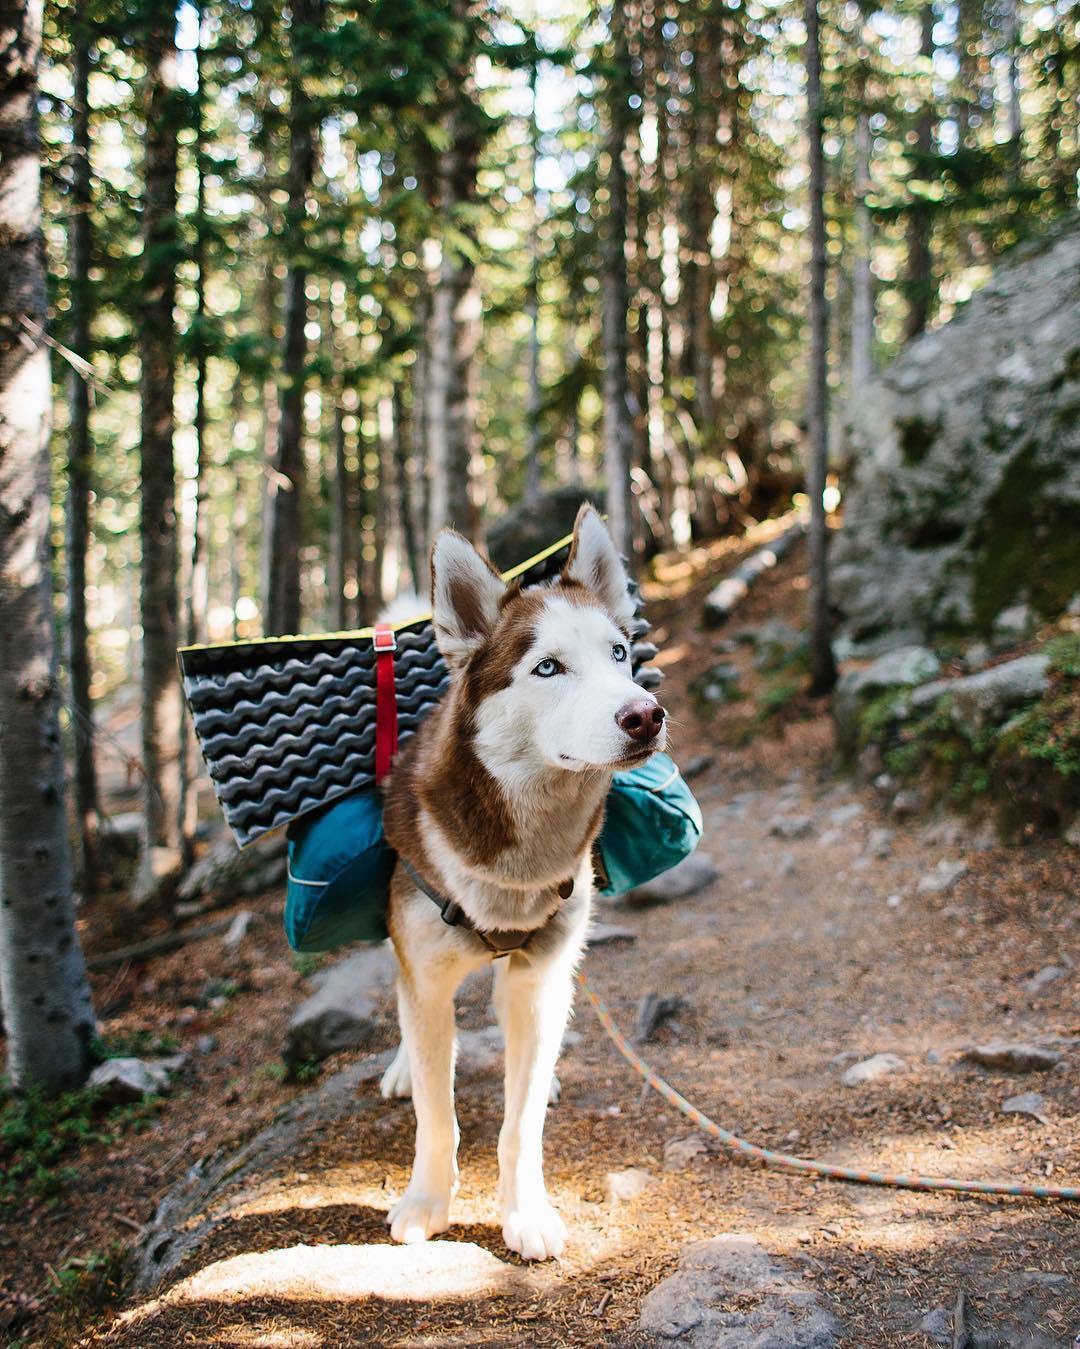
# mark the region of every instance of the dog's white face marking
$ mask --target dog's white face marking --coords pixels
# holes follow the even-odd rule
[[[659,707],[654,697],[633,683],[628,641],[609,615],[599,607],[574,603],[554,592],[545,602],[528,651],[516,664],[509,686],[485,698],[477,711],[476,749],[487,770],[506,787],[523,786],[540,772],[554,768],[575,771],[626,766],[665,746],[666,728],[645,743],[634,739],[615,719],[630,704],[641,704],[644,711]]]

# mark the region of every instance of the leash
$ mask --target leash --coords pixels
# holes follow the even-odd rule
[[[1047,1186],[1014,1182],[974,1181],[858,1170],[794,1156],[754,1145],[719,1125],[694,1106],[651,1068],[636,1052],[616,1025],[609,1010],[580,970],[576,976],[607,1034],[628,1064],[669,1104],[678,1110],[704,1132],[717,1140],[725,1147],[750,1159],[792,1171],[813,1174],[826,1179],[920,1191],[933,1191],[1014,1196],[1063,1201],[1080,1201],[1080,1187]]]

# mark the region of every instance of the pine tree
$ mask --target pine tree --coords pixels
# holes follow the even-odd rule
[[[46,283],[42,255],[37,75],[42,25],[42,0],[0,0],[0,986],[11,1082],[19,1091],[35,1088],[51,1094],[81,1084],[89,1065],[94,1019],[77,932],[64,801],[64,768],[60,743],[57,674],[49,550],[50,474],[50,368],[46,336]]]

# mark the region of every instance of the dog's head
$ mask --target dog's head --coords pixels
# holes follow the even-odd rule
[[[466,705],[480,757],[500,778],[554,768],[572,771],[627,768],[666,745],[665,712],[655,698],[632,681],[630,658],[630,626],[634,610],[621,560],[599,514],[587,504],[579,510],[568,564],[553,584],[527,588],[508,586],[464,537],[448,529],[439,535],[432,553],[432,592],[436,638]]]

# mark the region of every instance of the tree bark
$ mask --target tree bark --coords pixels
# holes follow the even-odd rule
[[[824,199],[825,184],[818,0],[804,0],[806,43],[807,117],[809,156],[809,205],[811,256],[809,286],[809,383],[807,395],[807,431],[808,449],[806,475],[811,514],[809,540],[811,691],[816,694],[826,694],[835,684],[836,671],[831,644],[827,565],[827,526],[824,503],[824,493],[828,446],[827,409],[827,350],[826,249]]]
[[[873,373],[874,302],[872,266],[873,225],[867,199],[870,189],[871,135],[867,111],[860,109],[857,115],[855,146],[855,207],[856,249],[853,270],[851,348],[851,383],[850,396],[853,404],[860,399]]]
[[[626,34],[625,0],[612,0],[610,15],[613,66],[608,97],[607,174],[608,201],[602,265],[603,437],[608,526],[617,549],[630,560],[633,547],[633,509],[630,480],[635,438],[630,401],[628,332],[629,290],[626,259],[628,188],[624,154],[633,116],[628,99],[631,92],[631,70]]]
[[[42,0],[0,0],[0,987],[11,1083],[18,1090],[38,1088],[49,1094],[80,1085],[88,1069],[95,1022],[77,933],[64,799],[64,770],[59,731],[59,701],[50,563],[50,367],[44,329],[47,307],[40,208],[40,149],[37,106]]]
[[[525,308],[529,329],[527,378],[525,501],[534,503],[541,493],[541,467],[540,460],[541,438],[540,418],[541,402],[539,317],[540,213],[536,176],[539,157],[539,130],[537,116],[537,65],[534,59],[530,73],[531,97],[529,131],[530,146],[531,212],[529,247],[529,275],[527,283]]]
[[[90,387],[84,375],[72,367],[67,372],[69,425],[66,560],[68,608],[68,662],[73,730],[75,811],[78,846],[77,872],[84,895],[95,894],[98,882],[97,852],[98,796],[86,598],[86,565],[90,534],[89,503],[93,477],[93,451],[90,427]],[[69,346],[81,357],[89,361],[92,352],[93,292],[90,275],[92,253],[89,82],[92,63],[89,35],[81,28],[82,8],[75,18],[77,38],[74,47],[71,166],[71,210],[68,237],[70,284]]]
[[[475,386],[475,355],[479,340],[481,307],[471,249],[460,247],[444,234],[439,268],[432,303],[426,370],[427,400],[425,419],[429,481],[429,539],[449,524],[473,540],[478,536],[479,520],[472,493],[476,429]],[[474,229],[464,211],[475,198],[478,143],[468,108],[459,102],[449,113],[450,146],[440,155],[437,170],[437,199],[440,218],[470,240]],[[471,78],[463,78],[463,88],[471,88]]]
[[[313,112],[305,84],[304,62],[297,52],[297,36],[320,23],[322,0],[296,0],[292,7],[292,80],[290,89],[288,191],[289,200],[286,210],[286,245],[290,260],[285,282],[279,438],[270,526],[270,560],[268,606],[269,630],[276,635],[297,633],[301,625],[301,557],[305,479],[303,448],[304,400],[308,347],[306,335],[308,271],[305,250],[305,220],[315,161]]]
[[[920,198],[910,205],[908,215],[906,287],[907,291],[907,309],[904,326],[904,339],[910,340],[924,331],[929,321],[933,304],[933,282],[931,244],[931,213],[925,201]],[[916,123],[916,151],[918,159],[912,176],[919,181],[927,172],[927,160],[932,150],[934,121],[932,106],[928,97],[919,113]],[[934,6],[931,0],[922,8],[920,56],[928,61],[933,55]]]
[[[179,248],[177,221],[177,73],[174,16],[169,6],[148,9],[144,34],[147,81],[143,211],[142,301],[139,322],[141,425],[141,611],[143,636],[142,728],[145,834],[136,898],[149,898],[162,874],[174,865],[170,854],[179,844],[178,817],[179,783],[176,740],[181,708],[176,657],[178,620],[178,555],[173,437],[176,340],[173,314],[176,298],[175,272]]]

